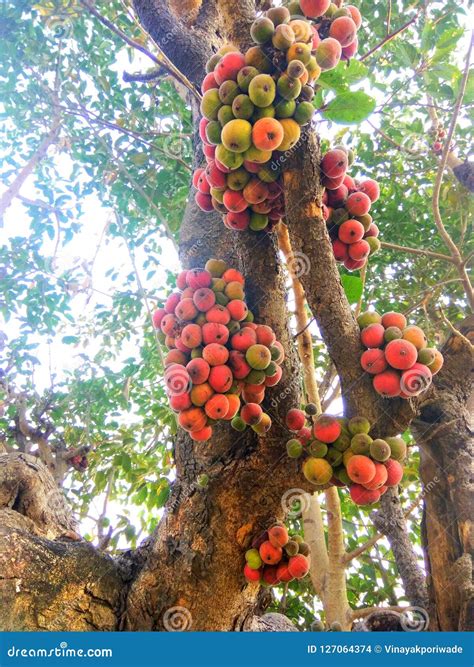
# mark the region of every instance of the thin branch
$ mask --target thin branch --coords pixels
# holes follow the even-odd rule
[[[448,255],[427,250],[423,249],[413,248],[402,246],[396,244],[385,242],[381,242],[381,247],[387,249],[399,251],[403,253],[407,253],[411,254],[427,256],[431,257],[435,259],[446,261],[451,263],[455,263],[454,259]]]
[[[447,231],[442,220],[439,203],[440,193],[445,169],[447,165],[447,160],[455,130],[459,113],[466,89],[469,72],[470,60],[473,44],[472,33],[466,58],[466,62],[458,96],[454,109],[444,146],[442,155],[433,191],[432,204],[434,219],[437,228],[440,235],[451,252],[453,260],[463,281],[465,291],[471,308],[474,308],[474,296],[470,280],[460,253],[458,248]]]
[[[374,546],[378,542],[385,537],[385,533],[378,532],[374,536],[358,547],[352,551],[345,554],[344,559],[344,563],[348,563],[357,558]],[[420,494],[411,504],[403,515],[406,520],[411,514],[421,502],[423,498],[423,494]]]
[[[370,57],[373,53],[382,48],[388,43],[392,41],[396,37],[407,29],[417,20],[421,13],[420,9],[415,16],[410,20],[395,31],[388,35],[358,60],[363,61]]]
[[[369,120],[367,120],[368,123],[376,133],[380,135],[386,141],[392,145],[401,152],[404,152],[412,156],[422,157],[418,151],[401,145],[389,137],[386,133],[376,126]]]
[[[80,3],[104,25],[116,34],[130,46],[136,49],[145,55],[156,64],[164,68],[190,91],[195,96],[197,100],[201,101],[201,96],[194,86],[180,70],[176,68],[169,58],[160,49],[157,57],[139,43],[129,37],[119,28],[112,22],[105,17],[99,12],[86,0],[79,0]]]
[[[351,616],[353,620],[362,618],[366,618],[374,613],[382,613],[388,611],[392,611],[402,613],[406,609],[410,610],[410,607],[395,606],[391,606],[379,607],[376,606],[372,607],[368,607],[351,611]]]
[[[54,113],[51,127],[47,135],[41,141],[37,149],[23,168],[19,172],[14,180],[0,198],[0,227],[3,226],[3,217],[6,211],[18,195],[27,178],[33,173],[38,165],[44,158],[47,154],[49,148],[55,141],[59,133],[60,127],[60,117],[57,108]]]
[[[471,348],[474,347],[469,339],[457,329],[454,326],[446,316],[442,308],[440,306],[439,311],[442,320],[455,335],[461,337]]]

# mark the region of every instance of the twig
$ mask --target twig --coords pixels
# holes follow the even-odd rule
[[[388,35],[380,42],[376,45],[359,59],[362,62],[371,56],[375,52],[380,49],[395,38],[397,36],[403,32],[415,22],[421,13],[420,9],[415,16],[410,20],[395,31]]]
[[[413,248],[402,246],[396,244],[385,242],[381,242],[381,247],[387,249],[399,251],[405,253],[427,256],[452,263],[456,263],[454,259],[448,255],[427,250],[423,249]]]
[[[468,338],[457,329],[454,326],[446,316],[442,308],[440,307],[438,308],[442,320],[455,335],[461,337],[470,347],[474,347],[473,346],[471,342]]]
[[[410,609],[410,607],[395,606],[391,606],[381,607],[373,606],[375,607],[368,607],[361,609],[356,610],[352,610],[351,617],[353,620],[361,618],[365,618],[369,616],[374,613],[380,612],[381,613],[388,611],[400,612],[401,613],[406,609]]]
[[[86,0],[79,0],[80,3],[104,25],[116,34],[130,46],[138,50],[152,60],[156,64],[163,67],[172,75],[182,83],[200,102],[201,96],[193,85],[181,71],[177,69],[168,57],[160,50],[158,58],[147,49],[139,43],[129,37],[119,28],[100,13]]]
[[[468,49],[465,66],[458,96],[454,109],[445,141],[440,163],[433,191],[432,204],[434,219],[437,228],[446,245],[450,250],[452,255],[452,259],[455,264],[462,279],[467,298],[472,309],[474,306],[474,296],[471,283],[458,248],[447,231],[442,220],[439,203],[440,194],[444,173],[446,166],[451,144],[454,134],[459,113],[465,93],[469,72],[470,59],[473,45],[472,33]]]

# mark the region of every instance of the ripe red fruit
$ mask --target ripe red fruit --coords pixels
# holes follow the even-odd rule
[[[330,37],[334,38],[340,43],[342,47],[347,47],[355,40],[357,32],[357,28],[351,17],[337,17],[331,24],[329,32]]]
[[[367,195],[370,199],[372,203],[376,202],[380,196],[380,189],[378,184],[375,180],[371,179],[367,179],[359,184],[358,191],[363,193]]]
[[[245,352],[246,350],[257,342],[256,332],[249,327],[244,327],[234,334],[231,338],[231,346],[233,349]]]
[[[344,264],[345,268],[350,271],[361,269],[366,263],[366,259],[360,260],[355,260],[350,257],[349,257],[345,260]]]
[[[354,219],[349,219],[341,224],[339,227],[338,234],[339,240],[347,244],[355,243],[363,239],[365,232],[363,225],[358,221]]]
[[[229,189],[225,191],[223,198],[223,202],[226,207],[230,212],[239,213],[243,212],[248,207],[248,203],[245,199],[241,191],[234,191]]]
[[[262,416],[263,412],[261,406],[255,403],[248,403],[242,407],[240,415],[243,421],[248,425],[256,425],[260,420]]]
[[[219,323],[224,325],[228,324],[231,318],[231,315],[228,309],[224,306],[218,304],[209,309],[206,313],[206,320],[209,322]]]
[[[224,219],[224,223],[227,228],[237,231],[243,231],[247,229],[250,223],[250,212],[247,210],[243,210],[245,211],[237,212],[229,211]]]
[[[349,246],[338,239],[334,239],[332,243],[334,255],[337,261],[344,262],[348,257],[348,250]]]
[[[202,93],[206,92],[206,91],[214,88],[218,88],[219,86],[217,83],[213,72],[208,72],[204,78],[202,83],[201,88]]]
[[[300,8],[304,15],[310,18],[316,18],[322,16],[328,9],[331,4],[331,0],[300,0]]]
[[[195,305],[199,311],[204,312],[208,311],[215,303],[216,299],[215,294],[211,289],[207,288],[201,288],[196,290],[193,296],[193,301]]]
[[[209,418],[214,419],[222,419],[227,413],[229,409],[229,402],[226,396],[222,394],[214,394],[206,403],[204,407],[206,413]]]
[[[160,329],[161,327],[161,323],[167,312],[163,309],[158,309],[154,311],[152,319],[153,319],[153,325],[155,329]]]
[[[387,363],[385,357],[384,351],[380,349],[369,349],[364,352],[361,357],[361,365],[364,370],[370,374],[375,375],[379,374],[387,369]]]
[[[282,369],[279,365],[275,374],[266,378],[264,382],[265,386],[274,386],[278,384],[281,379],[283,373]]]
[[[226,270],[222,276],[222,278],[226,283],[233,282],[239,282],[241,285],[245,285],[245,280],[241,272],[235,269],[230,268]]]
[[[245,302],[238,299],[233,299],[227,304],[227,308],[233,320],[240,322],[246,318],[249,311]]]
[[[378,227],[375,223],[371,223],[368,230],[367,231],[364,238],[370,237],[374,237],[376,238],[378,237],[380,232]]]
[[[345,8],[347,11],[348,9],[351,14],[352,20],[353,20],[358,30],[360,28],[362,21],[362,17],[360,12],[358,8],[352,5],[346,5]]]
[[[345,206],[348,211],[351,215],[357,216],[361,216],[367,214],[371,207],[371,200],[365,193],[361,192],[355,192],[350,195],[347,200]]]
[[[270,586],[276,585],[278,582],[277,571],[277,567],[264,567],[263,569],[262,578],[263,582]]]
[[[335,418],[328,415],[322,415],[316,419],[313,429],[313,435],[319,440],[327,444],[335,442],[341,433],[341,425]]]
[[[374,462],[375,468],[376,470],[374,478],[368,483],[364,485],[366,489],[373,490],[381,489],[380,488],[385,485],[388,478],[388,473],[386,467],[383,463],[378,462]]]
[[[174,313],[175,309],[181,298],[181,294],[177,292],[173,292],[175,293],[170,294],[166,300],[164,310],[165,308],[166,313]]]
[[[290,573],[288,567],[288,562],[280,562],[277,567],[276,575],[279,582],[286,583],[292,581],[294,577]]]
[[[181,333],[180,339],[183,344],[188,348],[194,348],[200,346],[202,341],[202,334],[201,327],[196,324],[189,324],[184,327]]]
[[[214,210],[211,196],[198,191],[195,195],[195,201],[198,206],[202,211],[206,212],[210,212]]]
[[[380,324],[372,324],[364,328],[361,332],[361,341],[364,346],[368,348],[377,348],[381,347],[384,343],[384,337],[385,331],[384,327]]]
[[[259,551],[260,556],[264,563],[270,565],[274,565],[280,562],[282,555],[282,548],[273,546],[269,540],[267,540],[260,546]]]
[[[358,42],[358,38],[356,37],[352,43],[346,47],[343,47],[341,51],[341,59],[347,61],[351,58],[357,53],[359,44]]]
[[[188,409],[181,412],[178,417],[178,422],[181,427],[185,430],[190,431],[200,431],[206,427],[207,417],[202,409],[197,407],[192,408]]]
[[[212,188],[222,189],[221,190],[226,188],[226,177],[225,173],[220,170],[215,161],[211,161],[208,165],[206,169],[206,177],[209,184]]]
[[[188,270],[186,277],[187,286],[195,290],[201,288],[210,287],[212,283],[212,275],[206,269],[198,268]]]
[[[370,252],[370,245],[363,239],[355,243],[350,244],[348,250],[350,258],[356,261],[365,260],[369,256]]]
[[[355,454],[347,461],[346,468],[349,478],[353,481],[359,484],[368,484],[374,479],[376,472],[375,464],[370,458],[364,455]]]
[[[338,208],[342,206],[346,200],[349,194],[348,189],[343,183],[338,188],[326,191],[328,196],[327,197],[329,206],[333,207]]]
[[[218,365],[212,367],[210,372],[209,379],[209,383],[214,390],[218,393],[225,393],[229,391],[232,385],[233,380],[233,376],[230,368],[226,365]]]
[[[386,398],[393,398],[399,396],[401,392],[400,379],[400,375],[394,370],[389,369],[375,376],[373,382],[374,389],[382,396]]]
[[[353,484],[355,485],[351,485],[350,490],[351,500],[358,505],[368,505],[373,504],[379,500],[381,495],[379,490],[369,490],[358,484]]]
[[[300,430],[304,427],[306,420],[305,414],[302,410],[296,409],[290,409],[286,416],[285,420],[287,428],[291,431],[296,432]]]
[[[223,324],[212,322],[208,322],[202,326],[202,339],[205,345],[213,343],[219,343],[220,345],[224,345],[227,343],[230,333],[228,328]]]
[[[210,343],[204,347],[202,352],[203,358],[210,366],[220,366],[226,363],[229,357],[229,352],[224,345],[216,343]]]
[[[334,149],[327,152],[324,156],[321,162],[321,171],[328,179],[344,178],[346,172],[348,167],[348,158],[346,153],[339,149]]]
[[[257,343],[269,347],[275,343],[276,337],[274,333],[270,326],[264,325],[258,325],[256,329]]]
[[[207,361],[202,358],[192,359],[186,366],[186,369],[194,386],[206,382],[209,376],[210,371],[210,367]]]
[[[300,442],[304,446],[308,444],[312,438],[312,433],[311,429],[307,427],[304,427],[298,431],[297,434],[297,438]]]
[[[214,72],[215,80],[219,86],[226,80],[232,80],[236,81],[238,73],[246,64],[244,56],[238,52],[231,52],[224,55],[220,61],[216,66]]]
[[[190,434],[191,439],[195,441],[204,442],[208,440],[212,437],[212,426],[205,426],[204,428],[198,431],[191,431]]]
[[[176,330],[177,320],[175,316],[171,314],[167,314],[162,318],[160,327],[163,333],[167,335],[173,335]]]
[[[233,375],[235,379],[239,380],[243,379],[250,373],[251,369],[249,365],[246,361],[244,353],[236,350],[231,350],[229,357],[229,364],[232,369]]]
[[[390,459],[383,464],[387,471],[387,479],[385,485],[389,487],[398,485],[403,477],[403,468],[401,464],[397,461],[393,459]]]
[[[288,566],[288,571],[294,578],[299,579],[303,578],[309,571],[310,567],[310,563],[309,559],[305,556],[301,554],[297,554],[289,559]]]
[[[402,330],[406,328],[407,324],[407,319],[403,314],[395,312],[390,312],[383,315],[381,321],[382,325],[386,328],[391,327],[396,327]]]
[[[288,532],[285,526],[281,525],[276,525],[271,527],[268,531],[269,540],[273,546],[278,547],[284,547],[288,543],[289,539]]]
[[[248,582],[259,582],[261,577],[261,570],[259,569],[255,570],[255,569],[250,568],[250,566],[246,563],[244,567],[244,575]]]
[[[408,341],[401,339],[397,339],[388,343],[385,349],[385,356],[387,361],[392,368],[403,370],[408,370],[416,363],[418,352],[415,346]]]

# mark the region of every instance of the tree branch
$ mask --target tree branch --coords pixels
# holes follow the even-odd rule
[[[365,54],[361,56],[359,60],[362,62],[370,57],[374,53],[385,46],[386,44],[390,42],[396,37],[403,32],[408,28],[417,20],[420,15],[422,10],[419,10],[415,16],[395,31],[388,35],[370,50]]]
[[[423,249],[413,248],[402,246],[396,244],[385,242],[381,242],[381,247],[386,249],[398,251],[404,253],[427,256],[444,261],[455,263],[451,256]]]
[[[13,201],[18,195],[23,185],[29,176],[33,173],[40,162],[46,157],[49,147],[54,143],[58,136],[60,129],[60,116],[57,109],[54,110],[51,127],[48,133],[41,141],[37,149],[26,164],[19,172],[14,180],[0,198],[0,227],[3,226],[3,218],[6,211]]]

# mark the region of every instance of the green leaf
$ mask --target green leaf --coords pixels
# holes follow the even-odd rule
[[[356,124],[361,122],[367,118],[374,110],[376,105],[375,99],[362,91],[340,93],[328,105],[327,109],[323,112],[323,116],[327,119],[340,124]]]
[[[362,295],[363,291],[363,283],[362,279],[358,276],[343,274],[341,278],[342,284],[346,295],[348,299],[351,304],[357,303],[360,299]]]
[[[367,67],[362,63],[352,58],[349,65],[342,61],[334,69],[322,73],[318,79],[317,84],[323,87],[333,89],[339,92],[347,90],[350,85],[360,81],[367,77],[368,73]]]

